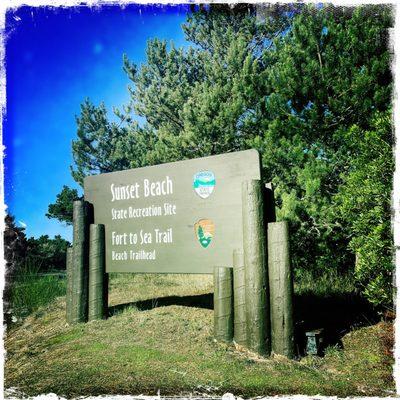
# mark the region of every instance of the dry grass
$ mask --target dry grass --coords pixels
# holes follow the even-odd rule
[[[172,305],[141,311],[134,307],[129,307],[106,320],[70,326],[65,323],[65,301],[60,297],[54,304],[30,316],[19,326],[12,328],[4,341],[7,352],[5,375],[5,387],[18,387],[25,393],[32,395],[51,392],[68,397],[83,395],[112,394],[146,394],[155,395],[159,389],[162,395],[195,393],[200,394],[220,394],[228,391],[240,396],[270,395],[299,393],[311,395],[319,394],[344,396],[355,395],[385,395],[394,390],[391,374],[391,366],[383,350],[385,346],[380,334],[387,329],[387,324],[379,324],[352,332],[343,338],[344,350],[329,349],[326,358],[307,357],[300,362],[278,357],[267,359],[257,357],[235,346],[216,343],[212,336],[213,310]],[[212,288],[212,278],[207,276],[175,275],[118,275],[111,277],[110,305],[173,295],[181,296],[208,293]]]
[[[153,298],[158,298],[173,295],[177,296],[194,295],[198,294],[209,293],[213,291],[213,280],[212,275],[164,274],[135,274],[113,273],[110,277],[110,282],[109,305],[113,306],[117,304],[121,304]]]

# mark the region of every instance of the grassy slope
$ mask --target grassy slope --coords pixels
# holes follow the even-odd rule
[[[70,327],[65,324],[65,303],[62,297],[50,306],[37,312],[26,319],[23,324],[10,330],[5,343],[7,354],[5,377],[5,387],[18,387],[24,392],[31,395],[53,392],[66,396],[97,394],[156,394],[159,389],[162,395],[193,392],[219,394],[227,391],[244,396],[298,393],[346,396],[351,395],[384,395],[393,389],[391,361],[383,352],[380,334],[388,324],[381,324],[356,330],[343,338],[344,350],[330,349],[324,358],[306,357],[300,362],[286,360],[282,358],[259,359],[234,347],[214,342],[212,338],[212,310],[172,305],[141,311],[134,307],[128,307],[105,321],[99,321]],[[173,295],[181,296],[207,293],[212,290],[212,277],[202,276],[117,275],[111,278],[110,305]]]

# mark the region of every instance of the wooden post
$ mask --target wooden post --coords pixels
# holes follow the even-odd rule
[[[66,273],[67,271],[66,278],[67,282],[66,283],[66,320],[68,324],[71,324],[73,320],[72,315],[73,293],[73,248],[67,248],[66,257]]]
[[[103,290],[103,306],[105,315],[104,318],[108,318],[108,300],[109,288],[108,290],[109,282],[109,275],[108,273],[104,273]]]
[[[293,316],[293,282],[290,262],[288,226],[287,221],[268,223],[268,266],[269,276],[271,320],[272,344],[272,351],[277,354],[283,355],[289,358],[293,358],[294,354],[294,339]]]
[[[232,341],[233,337],[233,289],[232,285],[233,277],[233,269],[225,267],[215,267],[214,270],[214,335],[217,340],[228,342]]]
[[[233,295],[234,303],[234,338],[235,342],[239,344],[244,346],[247,344],[246,327],[246,319],[245,296],[245,272],[243,256],[243,252],[236,250],[233,253],[233,277],[234,297]]]
[[[264,215],[264,204],[263,200],[264,190],[260,180],[243,181],[242,190],[243,224],[243,241],[245,272],[245,292],[246,314],[247,336],[247,344],[250,349],[262,355],[269,355],[271,348],[270,328],[269,299],[267,268],[267,254],[266,233]]]
[[[89,245],[89,228],[92,218],[91,207],[86,201],[78,200],[73,203],[73,291],[72,314],[72,323],[86,322],[88,315],[88,267]]]
[[[88,320],[90,321],[106,318],[105,299],[105,253],[105,234],[104,225],[92,224],[90,226],[89,268],[89,288],[88,311]]]

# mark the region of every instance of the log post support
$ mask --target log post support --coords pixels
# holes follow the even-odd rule
[[[107,282],[105,271],[105,232],[104,225],[94,224],[90,224],[90,231],[89,262],[89,277],[88,320],[91,321],[105,318],[107,311],[106,302],[105,300],[107,293],[105,286]]]
[[[73,205],[73,259],[72,278],[73,282],[72,289],[72,323],[86,322],[88,317],[88,272],[89,250],[89,226],[93,218],[92,209],[89,203],[81,200],[76,200]]]
[[[66,320],[68,324],[72,324],[72,316],[73,294],[73,247],[68,247],[66,254],[66,280],[67,278],[66,287]]]
[[[245,273],[245,292],[246,314],[247,338],[247,345],[249,349],[263,355],[269,355],[271,348],[269,302],[269,297],[267,267],[267,242],[264,214],[264,188],[260,180],[243,181],[242,190],[243,232],[243,242]]]
[[[268,268],[270,295],[272,350],[275,354],[283,355],[289,358],[294,358],[294,338],[293,315],[293,306],[292,302],[293,294],[293,281],[290,263],[288,226],[287,221],[268,223]]]
[[[214,335],[217,340],[227,342],[231,342],[233,338],[233,269],[225,267],[215,267],[214,270]]]
[[[245,295],[245,272],[243,256],[243,252],[236,249],[233,253],[233,281],[234,293],[233,297],[234,301],[234,339],[237,344],[244,346],[246,346],[247,342],[246,329],[246,318]]]

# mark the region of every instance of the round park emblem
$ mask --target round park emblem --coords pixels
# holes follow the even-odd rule
[[[210,196],[214,189],[215,183],[215,176],[213,172],[209,171],[200,171],[194,175],[193,181],[193,185],[194,189],[199,196],[204,199]]]
[[[202,219],[197,222],[194,227],[195,227],[195,233],[198,240],[200,244],[203,248],[207,248],[211,242],[212,239],[215,231],[215,226],[213,222],[211,220],[207,219]]]

